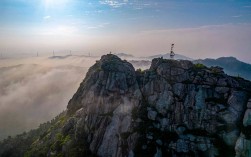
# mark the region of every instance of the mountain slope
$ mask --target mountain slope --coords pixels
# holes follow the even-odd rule
[[[200,64],[194,64],[189,61],[166,60],[161,58],[153,59],[150,69],[143,71],[139,70],[135,71],[132,65],[126,61],[123,61],[115,55],[108,54],[104,56],[90,68],[79,88],[70,101],[67,107],[67,111],[58,116],[51,122],[45,124],[33,133],[22,134],[15,138],[3,141],[0,145],[0,156],[74,156],[99,156],[103,157],[142,156],[171,156],[175,157],[180,156],[190,157],[195,156],[205,157],[224,156],[232,157],[237,156],[246,156],[249,152],[251,118],[251,82],[242,79],[229,76],[224,73],[221,68],[216,67],[208,68]],[[26,143],[20,147],[19,143]]]
[[[238,60],[236,58],[232,57],[220,57],[222,58],[215,59],[211,59],[197,60],[193,62],[200,63],[201,63],[207,66],[218,66],[222,67],[227,74],[234,76],[239,76],[249,80],[251,80],[251,65]]]

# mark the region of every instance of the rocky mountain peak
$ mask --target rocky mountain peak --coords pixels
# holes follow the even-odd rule
[[[89,139],[89,148],[91,152],[100,156],[139,156],[143,155],[158,156],[166,155],[175,156],[182,154],[186,156],[195,156],[200,152],[201,156],[205,156],[209,153],[211,157],[224,154],[220,149],[223,146],[231,150],[229,155],[239,153],[235,148],[239,138],[247,137],[247,131],[241,130],[238,125],[242,123],[247,127],[249,126],[249,110],[245,112],[250,96],[250,82],[237,78],[230,77],[224,73],[222,67],[214,67],[208,68],[201,64],[194,64],[190,61],[184,60],[180,61],[160,58],[153,59],[149,70],[136,72],[131,64],[112,54],[109,54],[104,56],[90,69],[84,82],[92,81],[92,84],[87,83],[83,83],[69,104],[68,109],[72,106],[79,104],[77,113],[85,111],[79,117],[85,117],[86,121],[81,124],[85,126],[88,124],[88,128],[93,128],[94,134],[89,129],[80,131],[88,133]],[[221,147],[216,143],[223,142]],[[84,88],[91,86],[87,90]],[[244,112],[246,116],[243,118]]]
[[[79,88],[70,101],[67,107],[67,113],[62,115],[53,124],[57,124],[44,132],[45,136],[40,136],[29,146],[29,153],[34,154],[39,150],[43,150],[43,154],[55,155],[56,154],[67,156],[84,156],[119,157],[155,156],[156,157],[166,156],[181,157],[208,157],[225,156],[232,157],[236,156],[241,157],[245,157],[251,154],[250,150],[251,124],[251,82],[238,77],[233,77],[226,75],[221,67],[213,67],[209,68],[201,64],[193,64],[192,62],[184,60],[179,61],[160,58],[153,59],[150,69],[144,71],[138,70],[136,72],[132,65],[126,61],[112,54],[104,55],[90,68]],[[60,138],[56,137],[55,133],[59,134]],[[62,123],[61,119],[65,119]]]
[[[92,97],[92,101],[96,101],[100,100],[95,97],[104,97],[114,99],[114,95],[124,95],[136,85],[136,76],[134,68],[131,64],[127,62],[122,60],[115,55],[111,54],[103,55],[100,60],[95,63],[88,71],[84,80],[81,84],[78,90],[70,101],[67,107],[70,112],[75,111],[85,104],[90,101],[83,102],[85,96],[89,101]]]
[[[131,78],[135,77],[135,70],[131,63],[122,60],[118,57],[117,56],[112,54],[109,54],[107,55],[102,56],[99,64],[102,71],[107,72],[107,73],[114,72],[118,74],[123,74],[127,75],[125,76],[128,80],[129,81],[128,84],[130,85],[134,83],[133,79],[131,83],[129,80],[130,76]]]

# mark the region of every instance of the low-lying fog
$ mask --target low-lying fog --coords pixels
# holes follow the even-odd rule
[[[14,135],[37,127],[39,124],[50,120],[65,109],[69,100],[76,91],[81,81],[83,80],[88,69],[94,63],[96,58],[83,57],[77,56],[70,56],[66,58],[59,58],[55,57],[53,58],[39,57],[15,59],[1,59],[0,62],[0,124],[0,140],[10,135]]]

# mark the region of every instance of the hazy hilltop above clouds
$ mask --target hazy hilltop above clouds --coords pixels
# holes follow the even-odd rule
[[[200,59],[196,60],[180,54],[176,54],[175,57],[176,60],[189,60],[193,62],[194,63],[201,63],[209,67],[213,66],[217,66],[222,67],[227,74],[233,76],[237,76],[242,77],[246,79],[251,80],[251,65],[250,63],[246,63],[237,59],[238,58],[232,57],[222,57],[215,59],[208,58],[204,59]],[[170,54],[168,53],[164,54],[159,54],[151,56],[137,58],[137,59],[130,58],[129,62],[133,64],[137,68],[141,68],[145,69],[151,65],[151,60],[154,58],[159,58],[170,59]]]
[[[207,66],[219,66],[223,68],[226,73],[233,76],[237,76],[242,77],[246,79],[251,80],[251,64],[246,63],[239,60],[234,57],[220,57],[222,58],[214,59],[205,59],[193,61],[196,63],[201,63]]]

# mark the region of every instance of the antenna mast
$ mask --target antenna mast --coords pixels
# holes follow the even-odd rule
[[[175,55],[174,50],[173,52],[174,44],[171,44],[171,45],[170,58],[173,59]]]

